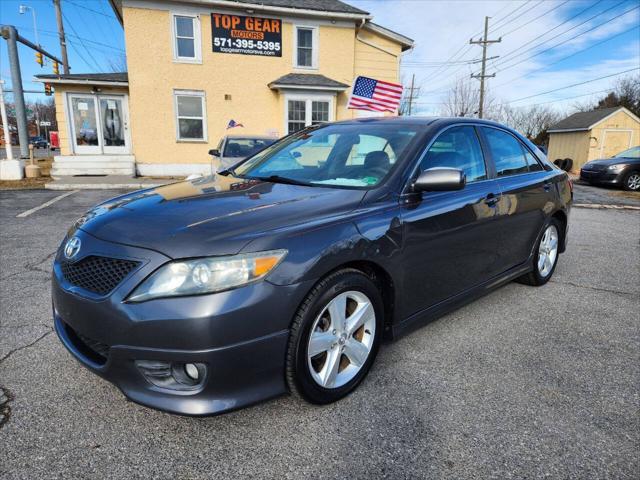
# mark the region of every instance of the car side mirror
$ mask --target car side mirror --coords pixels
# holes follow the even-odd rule
[[[210,149],[208,153],[213,156],[219,157],[220,155],[220,151],[217,149]]]
[[[435,167],[422,172],[413,184],[413,189],[415,192],[434,191],[451,191],[460,190],[464,188],[466,184],[466,175],[462,170],[453,168],[439,167]]]

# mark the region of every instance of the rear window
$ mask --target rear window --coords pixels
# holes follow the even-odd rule
[[[267,139],[243,138],[228,138],[223,155],[225,157],[241,157],[245,158],[250,156],[272,144],[275,140]]]
[[[498,177],[520,174],[529,172],[529,165],[525,156],[525,149],[515,137],[508,133],[494,128],[483,128],[491,154],[495,164],[496,172]]]

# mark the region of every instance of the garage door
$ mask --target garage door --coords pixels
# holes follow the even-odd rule
[[[601,158],[609,158],[616,154],[629,148],[631,145],[632,130],[605,130],[602,141],[601,152]]]

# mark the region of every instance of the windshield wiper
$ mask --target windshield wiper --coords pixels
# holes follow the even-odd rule
[[[306,182],[276,175],[272,175],[267,177],[251,177],[252,179],[270,182],[277,183],[306,186],[311,186],[311,184]]]

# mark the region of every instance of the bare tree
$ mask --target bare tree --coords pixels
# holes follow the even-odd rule
[[[640,75],[633,75],[618,80],[610,92],[603,97],[597,99],[574,104],[573,109],[578,112],[589,111],[593,110],[620,106],[624,106],[637,116],[640,116]]]
[[[444,97],[440,111],[440,115],[460,117],[477,117],[479,108],[479,91],[477,82],[466,78],[458,78],[451,88]],[[484,118],[495,119],[499,116],[500,105],[495,98],[490,92],[486,91],[484,101]]]
[[[547,130],[561,119],[564,115],[547,105],[535,105],[519,107],[512,107],[506,104],[496,109],[497,115],[493,119],[501,122],[520,132],[534,143],[539,144],[543,144],[547,142],[548,138]]]
[[[462,78],[458,78],[452,87],[443,98],[443,102],[440,113],[445,116],[462,117],[469,117],[477,115],[479,103],[479,91],[476,85],[467,79]]]

